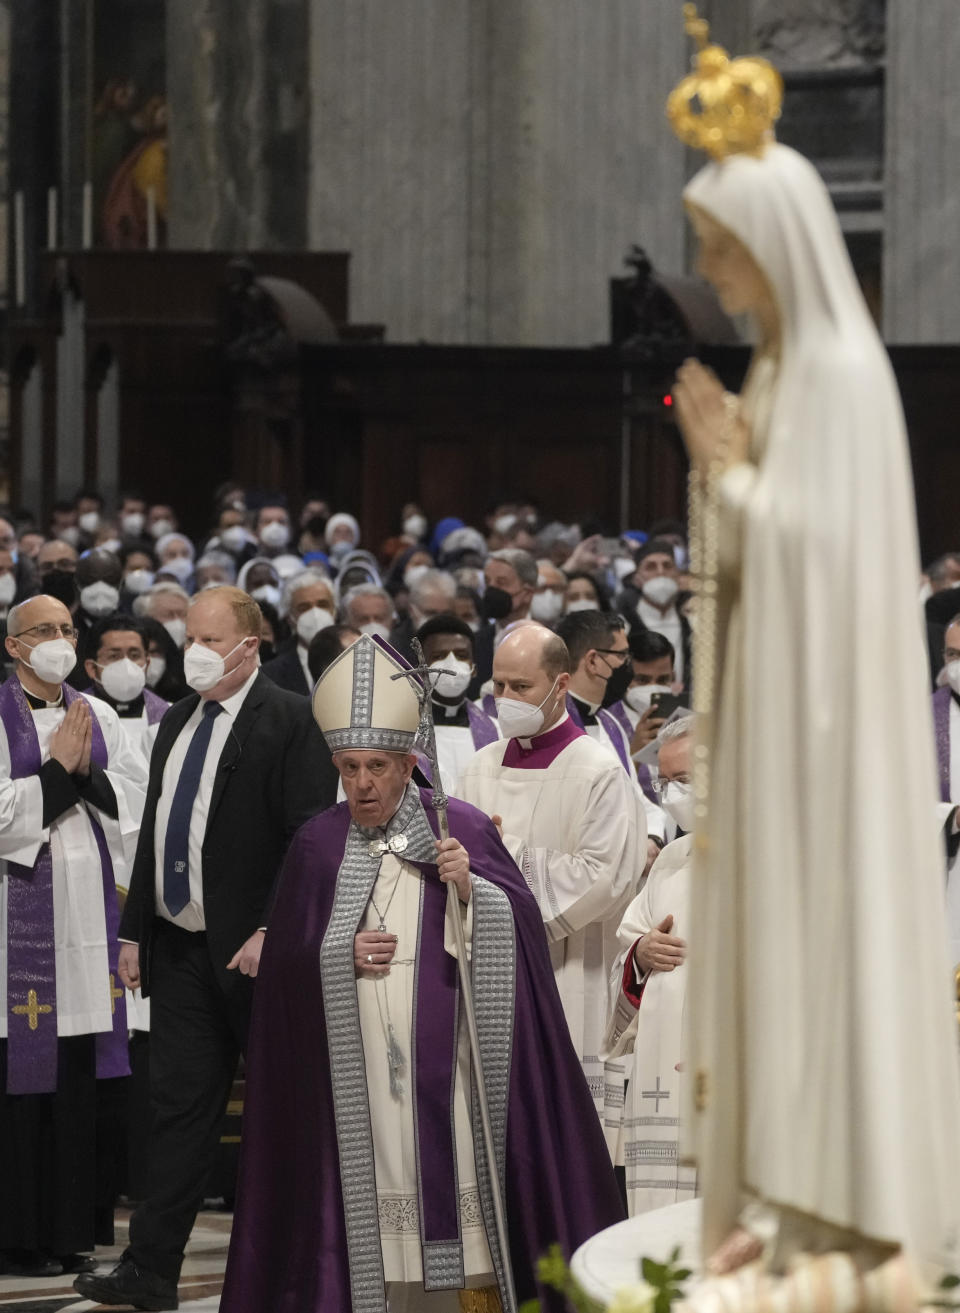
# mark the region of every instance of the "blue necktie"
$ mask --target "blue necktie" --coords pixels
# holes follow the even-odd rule
[[[191,820],[215,718],[223,709],[219,702],[209,700],[205,705],[202,718],[195,731],[186,753],[174,794],[168,820],[164,848],[163,871],[163,901],[171,916],[177,916],[190,901],[189,838]]]

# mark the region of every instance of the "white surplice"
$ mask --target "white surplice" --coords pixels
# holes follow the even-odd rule
[[[389,1283],[423,1284],[411,1062],[415,970],[422,875],[416,867],[386,852],[360,930],[378,931],[381,913],[388,932],[397,936],[397,949],[388,975],[377,977],[358,976],[357,988],[374,1148],[377,1197],[385,1280]],[[454,1093],[454,1116],[458,1183],[465,1275],[472,1286],[495,1284],[481,1211],[470,1116],[470,1056],[465,1024],[461,1021]],[[388,1050],[391,1029],[405,1061],[400,1097],[391,1094]],[[472,924],[472,904],[464,908],[464,932],[469,946]],[[447,927],[445,950],[454,955],[453,929]]]
[[[669,914],[674,918],[670,933],[688,941],[688,921],[691,837],[685,836],[667,845],[653,866],[643,889],[626,910],[618,934],[621,950],[611,974],[612,1011],[604,1048],[610,1057],[625,1057],[627,1086],[623,1133],[628,1209],[631,1216],[690,1198],[695,1194],[696,1170],[680,1163],[679,1130],[683,1099],[683,1023],[687,968],[685,963],[668,972],[650,972],[641,980],[635,964],[631,962],[631,993],[643,992],[639,1009],[622,989],[627,962],[638,939],[660,925]]]
[[[101,861],[86,805],[82,801],[65,812],[48,828],[43,827],[43,804],[40,778],[35,775],[13,780],[10,775],[10,756],[5,731],[0,723],[0,858],[5,859],[0,904],[0,1038],[7,1035],[7,887],[13,877],[6,873],[6,861],[33,866],[43,842],[50,841],[53,887],[57,1020],[60,1037],[110,1031],[113,1025]],[[113,709],[100,700],[88,700],[101,727],[109,759],[105,773],[117,797],[118,819],[91,808],[102,828],[111,857],[116,885],[127,885],[135,852],[146,792],[147,772],[145,760],[130,748]],[[48,760],[50,737],[66,715],[64,707],[32,711],[43,763]]]
[[[685,198],[743,242],[768,279],[781,318],[780,356],[758,362],[747,388],[751,452],[722,476],[716,713],[705,729],[713,754],[708,815],[694,845],[687,1017],[691,1079],[690,1126],[704,1200],[704,1250],[711,1253],[741,1219],[744,1201],[764,1201],[780,1217],[804,1218],[814,1243],[830,1243],[836,1226],[905,1247],[927,1277],[957,1268],[960,1257],[960,1096],[952,983],[944,943],[943,855],[929,812],[937,795],[927,666],[916,601],[919,567],[910,463],[901,408],[888,360],[859,292],[827,192],[811,165],[788,147],[772,144],[759,156],[734,156],[699,172]]]
[[[503,841],[536,898],[544,920],[555,975],[567,1022],[613,1157],[617,1154],[623,1114],[624,1066],[621,1060],[602,1061],[600,1055],[607,1019],[609,973],[618,950],[617,929],[624,910],[636,894],[646,859],[646,823],[639,792],[612,750],[583,734],[572,740],[546,768],[505,767],[502,760],[511,740],[488,745],[476,755],[461,778],[460,796],[490,816],[502,816]]]

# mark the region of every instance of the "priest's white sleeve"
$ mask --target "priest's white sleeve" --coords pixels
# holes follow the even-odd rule
[[[142,753],[131,745],[114,710],[100,699],[89,698],[90,705],[101,726],[107,751],[106,777],[112,788],[117,802],[117,818],[93,807],[104,831],[113,864],[116,883],[127,886],[135,854],[145,801],[148,773],[146,761]]]
[[[43,827],[43,798],[40,777],[35,775],[13,780],[10,774],[11,767],[9,749],[5,732],[0,725],[0,858],[23,865],[33,867],[42,844],[49,839],[49,831]]]
[[[639,1011],[631,1000],[624,995],[623,981],[628,959],[638,939],[654,928],[656,923],[650,897],[651,882],[649,878],[641,891],[628,907],[618,928],[618,939],[622,947],[612,966],[609,983],[609,1020],[603,1043],[602,1056],[609,1061],[632,1051],[636,1036]],[[639,988],[640,982],[634,965],[634,978]],[[656,869],[656,862],[650,876]]]
[[[646,822],[638,791],[618,762],[593,781],[583,815],[575,851],[566,852],[547,847],[528,846],[518,837],[505,833],[502,840],[521,870],[541,910],[548,939],[558,941],[596,922],[601,922],[617,913],[639,878],[646,861]]]

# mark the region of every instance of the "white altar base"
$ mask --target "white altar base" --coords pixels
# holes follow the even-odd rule
[[[647,1256],[658,1262],[666,1261],[675,1247],[680,1247],[679,1265],[698,1272],[701,1265],[700,1235],[701,1221],[701,1201],[693,1199],[641,1214],[601,1231],[583,1244],[574,1254],[571,1264],[573,1274],[589,1295],[605,1304],[610,1302],[618,1290],[641,1279],[640,1260]],[[695,1281],[692,1277],[684,1292],[689,1294]]]

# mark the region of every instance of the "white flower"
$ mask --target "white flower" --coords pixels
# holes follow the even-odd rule
[[[656,1289],[647,1282],[641,1280],[630,1285],[619,1288],[608,1306],[608,1313],[652,1313],[653,1308],[657,1293]]]

